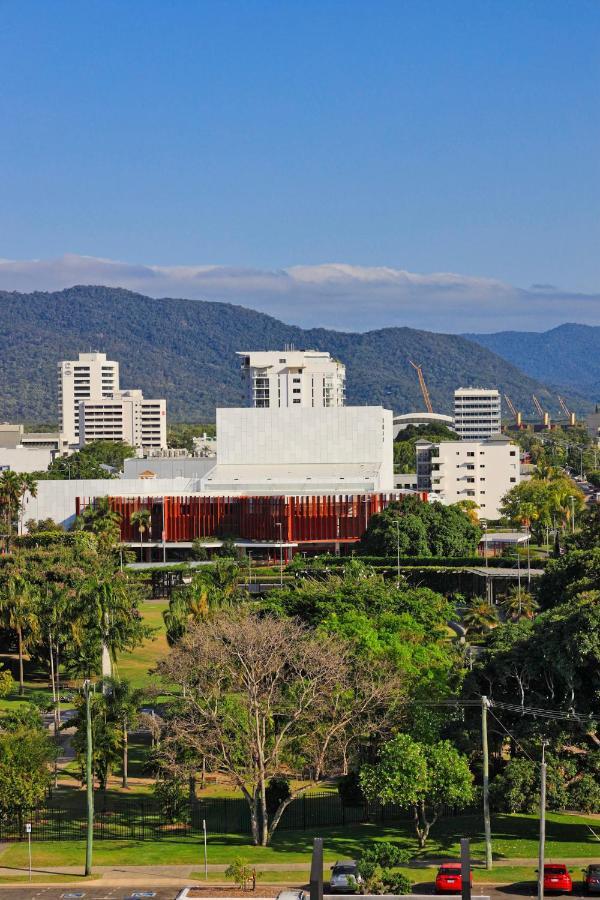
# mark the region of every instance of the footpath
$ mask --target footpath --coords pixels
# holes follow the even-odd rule
[[[138,866],[132,865],[94,866],[93,884],[107,887],[148,885],[154,888],[169,887],[180,887],[204,881],[204,871],[201,864],[181,865],[152,865]],[[32,874],[37,886],[59,886],[63,884],[75,890],[77,884],[85,884],[88,880],[82,875],[82,866],[67,866],[53,867],[49,866],[44,868],[32,868]],[[275,873],[279,871],[286,873],[280,884],[275,879],[260,883],[266,888],[287,887],[299,887],[307,884],[310,865],[309,861],[297,863],[266,863],[257,865],[257,871]],[[487,885],[504,885],[512,883],[512,879],[502,879],[501,872],[502,867],[536,867],[538,858],[511,858],[494,861],[494,869],[488,881],[476,881],[477,888]],[[15,886],[22,885],[29,875],[28,868],[0,867],[0,887],[10,886],[12,879]],[[224,873],[227,866],[223,864],[208,864],[209,885],[216,887],[231,887],[231,882],[213,877]],[[577,879],[583,866],[598,861],[598,857],[561,858],[572,870]],[[419,869],[438,866],[448,858],[432,858],[411,864],[417,881]],[[298,878],[289,878],[290,872],[298,872]]]

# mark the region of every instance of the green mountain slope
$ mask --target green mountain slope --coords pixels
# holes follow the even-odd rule
[[[517,365],[528,374],[558,388],[587,394],[592,402],[600,401],[600,327],[568,323],[544,332],[515,332],[511,331],[488,334],[469,334],[465,336]]]
[[[0,291],[0,417],[7,420],[52,421],[57,417],[57,361],[76,357],[78,351],[101,350],[120,362],[122,388],[140,387],[147,397],[166,397],[171,420],[206,421],[213,418],[216,405],[240,405],[243,393],[235,350],[278,349],[291,342],[298,348],[326,349],[346,363],[348,404],[380,403],[399,412],[424,408],[416,376],[408,359],[422,363],[435,410],[451,412],[453,388],[463,385],[497,386],[512,397],[525,411],[531,409],[531,392],[542,398],[550,397],[545,387],[487,349],[460,336],[433,333],[405,328],[390,328],[362,334],[300,329],[258,312],[228,304],[170,299],[153,299],[121,289],[77,286],[60,292],[23,294]]]

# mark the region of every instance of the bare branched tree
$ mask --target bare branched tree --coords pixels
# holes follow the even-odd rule
[[[240,608],[224,611],[191,629],[158,667],[164,678],[181,686],[184,699],[168,724],[162,746],[166,766],[174,775],[205,759],[210,769],[228,774],[248,801],[254,844],[267,845],[286,807],[309,786],[310,782],[295,789],[270,816],[267,808],[266,789],[269,778],[290,771],[310,770],[314,781],[324,772],[328,758],[342,758],[347,754],[348,728],[353,720],[357,735],[378,730],[386,718],[385,712],[400,687],[391,672],[375,677],[355,672],[349,649],[342,639],[319,634],[292,619],[257,615]]]

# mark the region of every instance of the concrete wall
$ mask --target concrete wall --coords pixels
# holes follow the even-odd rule
[[[235,465],[330,464],[343,463],[352,464],[377,463],[389,469],[390,487],[393,482],[393,415],[391,411],[376,406],[368,407],[257,409],[217,409],[218,461],[219,465]]]
[[[51,449],[47,448],[28,448],[18,447],[16,448],[0,448],[0,470],[8,470],[19,473],[28,473],[47,470],[55,455]]]
[[[125,460],[123,479],[138,478],[142,472],[149,471],[154,472],[159,479],[180,477],[193,478],[200,478],[208,473],[216,464],[216,458],[194,457],[171,457],[165,458],[152,457],[148,458],[134,458]],[[154,484],[153,480],[149,480],[150,485]]]

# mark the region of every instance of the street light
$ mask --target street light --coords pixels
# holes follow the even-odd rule
[[[280,587],[284,586],[283,585],[283,526],[281,522],[276,522],[275,524],[279,529],[280,560]]]

